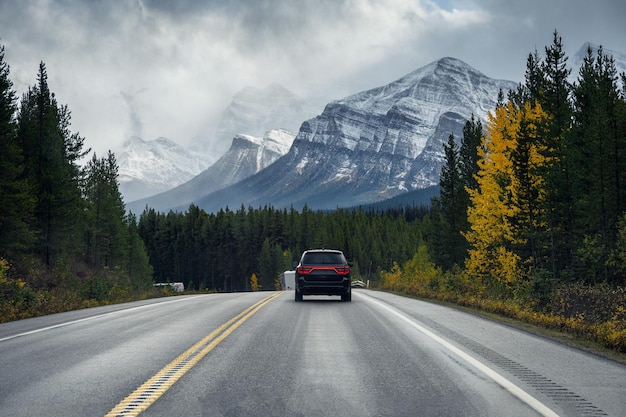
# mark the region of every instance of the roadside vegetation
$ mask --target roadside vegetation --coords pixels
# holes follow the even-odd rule
[[[115,154],[92,158],[82,168],[77,162],[90,152],[83,149],[84,138],[70,131],[70,112],[48,89],[45,64],[40,65],[37,81],[17,104],[2,47],[0,58],[0,322],[80,308],[170,294],[166,288],[154,289],[154,282],[182,282],[190,292],[274,290],[278,278],[306,248],[340,248],[353,263],[353,278],[369,282],[371,287],[471,307],[592,340],[618,352],[626,352],[626,77],[616,73],[614,60],[600,51],[589,51],[573,84],[568,83],[570,72],[559,35],[555,32],[551,46],[528,55],[525,81],[515,91],[503,92],[485,127],[474,117],[467,121],[461,139],[451,135],[444,146],[445,160],[441,175],[439,196],[427,206],[408,206],[382,210],[359,208],[328,211],[242,207],[209,213],[192,204],[185,212],[161,213],[147,207],[138,218],[126,212],[119,190]]]
[[[528,55],[525,82],[505,98],[503,93],[484,130],[476,120],[467,121],[459,147],[452,136],[445,146],[446,163],[442,170],[439,198],[434,199],[428,225],[424,225],[425,243],[412,259],[382,274],[382,288],[466,305],[567,332],[599,342],[610,348],[626,353],[626,292],[624,288],[626,265],[626,74],[617,75],[613,57],[589,49],[573,85],[568,82],[570,73],[560,37],[555,31],[552,45],[547,46],[543,57],[536,51]]]
[[[101,159],[95,155],[82,167],[78,162],[90,152],[83,149],[84,138],[70,130],[70,112],[67,106],[60,105],[49,88],[46,67],[41,62],[35,84],[24,93],[19,104],[9,76],[9,66],[4,60],[4,46],[0,47],[0,322],[96,305],[129,300],[152,292],[152,271],[143,243],[139,237],[134,216],[126,214],[117,183],[117,163],[111,151]]]

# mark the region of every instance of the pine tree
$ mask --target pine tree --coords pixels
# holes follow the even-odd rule
[[[626,139],[624,113],[625,101],[621,98],[617,82],[618,78],[613,58],[606,56],[601,47],[595,57],[589,48],[580,70],[578,79],[574,89],[574,125],[569,139],[567,156],[572,173],[572,187],[575,192],[573,211],[575,218],[573,241],[577,248],[574,252],[574,263],[572,273],[576,273],[576,268],[582,268],[589,280],[619,281],[618,272],[607,268],[609,253],[615,248],[618,231],[618,220],[626,208],[624,204],[626,193],[623,186],[626,173]],[[600,253],[590,257],[586,252],[584,242],[595,242],[596,249],[601,248]]]
[[[37,249],[44,263],[51,267],[60,255],[69,256],[79,254],[82,250],[80,237],[84,226],[82,219],[84,208],[80,187],[81,171],[77,161],[88,152],[82,150],[84,139],[69,131],[70,113],[66,106],[59,106],[53,93],[49,90],[45,65],[41,62],[36,85],[30,88],[23,96],[18,116],[18,141],[23,151],[25,166],[25,175],[37,197],[35,212],[36,225],[40,237]]]
[[[0,45],[0,211],[0,257],[14,257],[26,252],[30,249],[34,241],[34,235],[31,228],[35,199],[28,182],[23,179],[24,164],[21,147],[17,141],[17,127],[14,119],[17,109],[15,92],[11,89],[13,85],[9,77],[9,66],[4,60],[4,46]]]
[[[553,43],[545,48],[546,56],[544,61],[541,65],[541,74],[543,74],[543,87],[542,94],[538,97],[534,97],[550,117],[546,121],[546,129],[543,138],[543,151],[546,161],[544,177],[547,191],[545,202],[547,209],[546,213],[548,226],[550,254],[550,264],[545,267],[552,271],[553,277],[558,278],[562,269],[571,262],[571,255],[572,249],[569,242],[573,240],[574,217],[571,210],[573,190],[571,188],[570,167],[564,157],[566,136],[571,128],[571,118],[572,112],[570,100],[571,88],[568,78],[571,71],[567,66],[568,59],[563,50],[563,44],[561,38],[555,30],[553,34]]]
[[[468,244],[463,235],[469,230],[467,212],[470,202],[468,190],[478,188],[476,175],[478,171],[479,150],[483,134],[482,123],[472,115],[464,126],[460,149],[457,148],[453,134],[449,138],[448,143],[444,145],[444,151],[445,163],[440,174],[440,196],[431,201],[431,214],[432,228],[430,242],[433,260],[440,266],[447,270],[451,269],[453,265],[462,265],[467,255]]]
[[[123,264],[130,280],[133,289],[139,291],[146,290],[152,286],[153,282],[153,269],[149,262],[149,258],[144,243],[139,235],[136,216],[132,213],[128,213],[124,220],[128,231],[128,241],[126,247],[126,256]]]
[[[532,105],[527,101],[517,113],[518,126],[515,136],[514,146],[511,150],[510,156],[513,167],[511,190],[512,203],[517,207],[518,215],[513,219],[518,245],[516,252],[525,263],[534,273],[539,267],[539,260],[542,255],[540,248],[541,237],[545,232],[545,197],[546,191],[544,186],[543,169],[546,164],[541,138],[543,134],[544,120],[548,117],[539,104]]]
[[[98,159],[95,153],[87,165],[85,184],[83,192],[87,203],[87,257],[90,264],[99,267],[123,266],[126,255],[126,242],[128,238],[128,230],[124,222],[125,210],[118,184],[118,168],[114,153],[109,151],[107,157]]]
[[[450,134],[448,141],[444,146],[445,163],[441,170],[440,181],[440,196],[432,201],[433,210],[434,238],[432,243],[435,262],[448,270],[455,264],[461,264],[464,260],[467,248],[466,242],[461,233],[466,230],[467,220],[466,215],[468,203],[467,192],[461,175],[462,167],[459,151],[453,134]]]
[[[461,140],[460,156],[460,172],[461,178],[465,186],[470,189],[476,189],[478,185],[475,177],[478,171],[478,159],[479,161],[478,151],[481,144],[483,133],[483,129],[481,121],[472,114],[470,119],[465,124],[463,130],[463,136]]]

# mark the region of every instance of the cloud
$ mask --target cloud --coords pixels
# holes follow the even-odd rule
[[[325,102],[390,82],[445,55],[462,59],[491,77],[522,80],[527,54],[550,43],[553,29],[558,29],[572,55],[585,40],[603,44],[607,48],[626,52],[625,7],[620,1],[544,0],[515,1],[489,0],[460,1],[456,0],[263,0],[204,1],[190,0],[31,0],[3,0],[0,4],[0,40],[6,47],[5,58],[11,67],[11,78],[19,95],[35,82],[39,61],[46,63],[51,89],[72,112],[72,129],[86,137],[86,144],[102,155],[109,147],[117,151],[127,136],[138,135],[149,140],[162,135],[185,145],[195,138],[210,140],[215,119],[229,103],[234,93],[247,86],[263,87],[277,82],[302,97],[316,97]]]

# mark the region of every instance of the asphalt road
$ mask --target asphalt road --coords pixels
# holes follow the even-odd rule
[[[281,293],[264,292],[183,296],[78,311],[0,325],[0,416],[239,416],[585,416],[626,416],[626,366],[483,318],[441,306],[379,292],[356,289],[351,303],[340,302],[338,297],[306,297],[303,303],[295,303],[291,292]]]

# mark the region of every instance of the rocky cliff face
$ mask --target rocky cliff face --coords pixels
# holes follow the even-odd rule
[[[516,86],[515,82],[491,79],[463,62],[452,58],[443,58],[385,86],[362,92],[328,104],[320,115],[303,123],[288,154],[266,169],[243,181],[197,200],[197,205],[211,212],[226,206],[237,207],[242,204],[255,206],[269,204],[279,207],[301,207],[305,204],[313,208],[325,209],[369,203],[392,197],[404,192],[437,185],[443,160],[443,145],[451,133],[460,141],[463,125],[473,114],[485,122],[488,111],[494,109],[500,89],[505,93]]]

